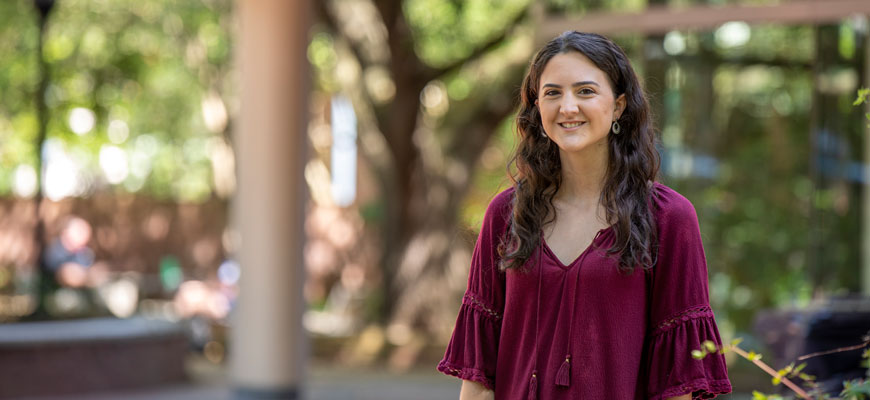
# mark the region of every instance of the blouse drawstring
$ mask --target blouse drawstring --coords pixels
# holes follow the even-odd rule
[[[566,387],[570,387],[570,379],[571,373],[570,369],[571,357],[571,345],[572,341],[576,302],[576,292],[579,291],[580,285],[580,268],[582,267],[582,263],[595,245],[595,243],[602,231],[600,229],[596,234],[589,246],[589,249],[583,253],[577,263],[575,290],[575,298],[571,298],[571,310],[569,318],[569,325],[568,338],[566,346],[566,353],[565,358],[556,375],[556,385]]]
[[[541,253],[544,242],[543,230],[542,230],[537,257],[538,279],[537,299],[535,319],[535,341],[533,369],[530,379],[529,387],[528,400],[537,400],[537,372],[538,350],[538,337],[539,321],[542,287],[542,273],[543,267],[541,261]],[[571,357],[571,346],[573,335],[574,318],[576,307],[576,295],[571,302],[571,310],[569,318],[569,327],[565,358],[556,375],[556,386],[569,387],[571,373],[570,369]],[[590,251],[585,251],[577,261],[578,268],[577,269],[575,285],[575,296],[580,286],[580,268],[584,260]],[[593,239],[588,250],[591,250],[602,231],[598,231]]]
[[[538,333],[542,283],[542,276],[541,249],[543,242],[541,242],[538,247],[537,261],[538,275],[537,302],[536,306],[535,323],[534,359],[533,364],[533,370],[531,375],[529,387],[528,400],[537,400],[537,371],[538,349]],[[543,232],[540,239],[543,240]]]

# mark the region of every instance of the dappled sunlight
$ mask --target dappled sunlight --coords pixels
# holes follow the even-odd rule
[[[319,204],[328,205],[332,203],[332,199],[329,170],[324,162],[320,160],[311,160],[305,167],[304,174],[312,199]]]
[[[46,141],[44,152],[45,156],[45,169],[43,181],[43,191],[46,197],[56,201],[68,197],[85,194],[87,182],[83,179],[80,171],[84,160],[82,160],[73,153],[68,152],[61,141],[50,139]]]
[[[426,113],[435,118],[440,117],[447,113],[449,109],[449,101],[444,83],[438,80],[435,80],[426,85],[420,95],[422,104]]]
[[[93,111],[86,108],[78,107],[72,109],[69,114],[68,124],[71,130],[79,136],[89,133],[94,127],[96,119]]]
[[[114,119],[109,122],[108,132],[108,136],[110,141],[115,144],[121,144],[125,142],[129,136],[129,128],[126,122],[122,120],[118,119]]]
[[[181,284],[174,301],[174,305],[178,316],[182,318],[189,318],[195,315],[203,315],[215,320],[220,320],[224,318],[228,315],[230,308],[229,299],[218,291],[212,290],[207,283],[199,281],[188,281]]]
[[[202,99],[201,104],[202,116],[206,126],[209,130],[215,133],[222,133],[226,128],[228,121],[228,113],[222,98],[220,97],[218,93],[211,91],[206,94]]]
[[[16,202],[3,201],[0,205],[0,250],[0,265],[10,266],[20,273],[25,268],[33,256],[32,239],[27,233],[32,229],[31,217],[34,212],[33,203],[20,201]]]
[[[646,0],[575,2],[559,0],[403,0],[395,3],[366,0],[310,0],[309,32],[276,36],[273,28],[250,42],[265,46],[275,62],[246,64],[258,57],[239,44],[245,29],[238,16],[269,3],[231,0],[117,2],[58,0],[45,30],[40,32],[29,0],[0,1],[0,305],[0,324],[30,318],[82,319],[96,317],[131,320],[141,317],[169,322],[187,331],[186,346],[203,363],[222,371],[231,354],[258,357],[286,377],[311,365],[283,367],[299,338],[286,335],[290,326],[307,336],[308,353],[320,365],[352,366],[392,373],[432,367],[444,351],[466,291],[475,242],[488,204],[496,194],[512,186],[510,161],[519,140],[515,118],[519,90],[535,49],[557,29],[603,29],[623,48],[640,75],[662,159],[658,179],[690,200],[697,215],[708,271],[710,303],[723,338],[743,337],[760,351],[767,344],[775,360],[807,341],[811,316],[833,308],[830,299],[868,291],[869,181],[866,108],[854,101],[857,90],[867,85],[870,21],[864,11],[848,14],[842,8],[866,7],[857,0],[840,0],[817,15],[804,15],[799,6],[811,0],[719,1],[679,0],[653,6]],[[258,85],[275,91],[247,104],[251,70],[257,70]],[[296,27],[272,13],[252,26]],[[251,196],[252,181],[275,190]],[[269,351],[248,351],[240,343],[270,346]],[[246,260],[244,244],[263,246]],[[269,161],[247,175],[248,161]],[[778,323],[758,323],[764,315],[782,316]],[[254,286],[241,303],[240,283]],[[302,213],[304,226],[285,225]],[[229,373],[252,373],[249,364]],[[288,7],[284,18],[303,16]],[[280,38],[280,52],[266,44]],[[755,18],[753,6],[771,17]],[[76,216],[87,228],[69,224]],[[726,21],[722,14],[746,17]]]
[[[14,180],[12,184],[12,190],[15,195],[19,197],[26,198],[32,197],[36,193],[37,187],[37,175],[35,170],[31,165],[24,164],[16,166],[14,174]]]
[[[127,277],[123,277],[109,283],[98,286],[98,292],[109,311],[115,316],[121,318],[128,318],[134,315],[138,308],[139,298],[139,283],[135,280]]]
[[[183,279],[217,279],[219,269],[227,288],[233,286],[238,279],[238,269],[221,266],[225,256],[223,241],[226,223],[226,204],[218,202],[202,205],[178,205],[145,198],[100,195],[83,199],[65,199],[59,202],[44,202],[42,211],[50,238],[59,234],[61,225],[70,214],[79,215],[90,224],[91,235],[82,235],[83,229],[69,229],[65,240],[69,248],[80,248],[83,242],[93,249],[96,261],[87,269],[78,268],[64,269],[58,277],[70,287],[94,292],[90,299],[84,298],[77,292],[66,291],[53,301],[53,310],[64,315],[74,316],[98,309],[107,314],[127,318],[141,310],[140,305],[150,298],[164,298],[173,294]],[[18,318],[31,312],[32,295],[27,292],[35,280],[32,264],[32,202],[24,200],[7,201],[0,204],[0,243],[0,265],[12,266],[2,270],[12,272],[10,284],[0,286],[0,303],[7,305],[0,312],[0,319]],[[210,310],[208,315],[226,315],[223,311]],[[222,300],[217,309],[227,309],[227,300]],[[164,263],[171,254],[174,262]]]
[[[37,303],[35,297],[29,294],[17,294],[13,295],[0,295],[0,322],[4,322],[15,321],[32,313],[35,309]]]
[[[723,48],[731,48],[745,45],[751,39],[751,29],[749,25],[744,22],[738,21],[734,21],[725,23],[715,31],[714,36],[717,45]]]
[[[334,7],[334,11],[341,22],[341,26],[350,40],[361,43],[365,56],[372,61],[381,62],[386,62],[390,55],[387,43],[388,33],[374,4],[368,1],[352,0],[341,3],[342,7]]]
[[[197,268],[200,269],[208,269],[219,263],[220,250],[219,245],[219,241],[212,237],[213,238],[202,238],[193,243],[191,254]]]
[[[307,238],[304,252],[305,258],[305,265],[308,275],[304,285],[304,294],[306,299],[312,306],[304,315],[304,327],[313,334],[329,337],[348,337],[359,332],[364,321],[360,318],[366,296],[370,295],[377,281],[377,274],[372,266],[377,254],[374,248],[375,242],[366,234],[367,228],[355,210],[343,208],[332,205],[318,205],[314,203],[306,218],[305,227]]]
[[[367,91],[376,103],[383,104],[392,100],[395,94],[396,90],[395,84],[390,75],[388,70],[381,66],[371,66],[364,71],[364,79]]]
[[[141,227],[147,238],[153,241],[157,241],[165,239],[169,231],[170,223],[170,216],[166,210],[157,209],[151,212],[143,221]]]
[[[110,145],[105,145],[101,147],[99,155],[99,162],[107,181],[112,184],[118,184],[125,180],[129,173],[128,166],[128,160],[127,153],[122,149],[116,146]]]
[[[217,138],[213,138],[208,144],[209,152],[209,157],[211,161],[214,190],[217,195],[222,198],[230,198],[236,189],[235,162],[235,155],[229,143],[225,140]]]
[[[458,300],[436,294],[447,290],[459,292],[465,287],[468,275],[468,266],[471,255],[470,243],[462,241],[456,236],[448,236],[448,232],[436,230],[417,234],[407,248],[401,263],[397,284],[404,288],[403,295],[396,303],[396,309],[390,325],[394,330],[392,343],[401,348],[390,358],[390,363],[394,368],[403,369],[413,364],[423,349],[421,340],[429,334],[434,334],[440,339],[448,338],[452,330],[451,326],[441,322],[454,319]],[[419,326],[426,326],[426,331],[420,331]],[[432,269],[432,265],[442,266],[438,269]]]

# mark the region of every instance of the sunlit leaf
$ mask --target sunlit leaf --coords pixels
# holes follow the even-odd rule
[[[702,344],[707,351],[710,352],[715,352],[717,349],[716,343],[712,341],[708,340],[707,340],[702,343]]]

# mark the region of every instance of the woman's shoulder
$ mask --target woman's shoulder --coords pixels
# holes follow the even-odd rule
[[[500,237],[508,228],[513,208],[513,198],[514,188],[509,188],[495,195],[489,203],[484,214],[481,229],[481,235],[486,234],[493,238]]]
[[[510,206],[512,203],[515,191],[515,187],[511,186],[503,190],[494,196],[490,203],[490,207],[494,205],[501,208],[501,207]]]
[[[498,216],[503,219],[511,214],[512,210],[515,188],[512,186],[496,194],[487,206],[486,215],[494,217]]]
[[[685,197],[673,189],[660,182],[653,182],[652,203],[657,222],[661,224],[666,224],[669,222],[688,222],[697,220],[697,215],[693,204]]]

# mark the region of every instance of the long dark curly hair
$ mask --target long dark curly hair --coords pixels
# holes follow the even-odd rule
[[[608,134],[609,162],[600,199],[615,237],[613,244],[606,252],[611,256],[619,255],[619,269],[630,274],[638,267],[649,268],[655,263],[657,242],[656,228],[650,198],[660,165],[649,105],[635,72],[623,50],[609,39],[597,34],[568,31],[547,43],[535,56],[523,81],[518,115],[516,121],[520,142],[507,168],[515,188],[510,228],[499,247],[502,269],[521,268],[540,244],[542,228],[556,219],[553,200],[561,185],[562,173],[558,146],[543,134],[541,117],[535,103],[543,70],[549,61],[559,53],[577,52],[585,56],[607,75],[615,97],[625,94],[626,106],[618,121],[622,129],[620,134]]]

